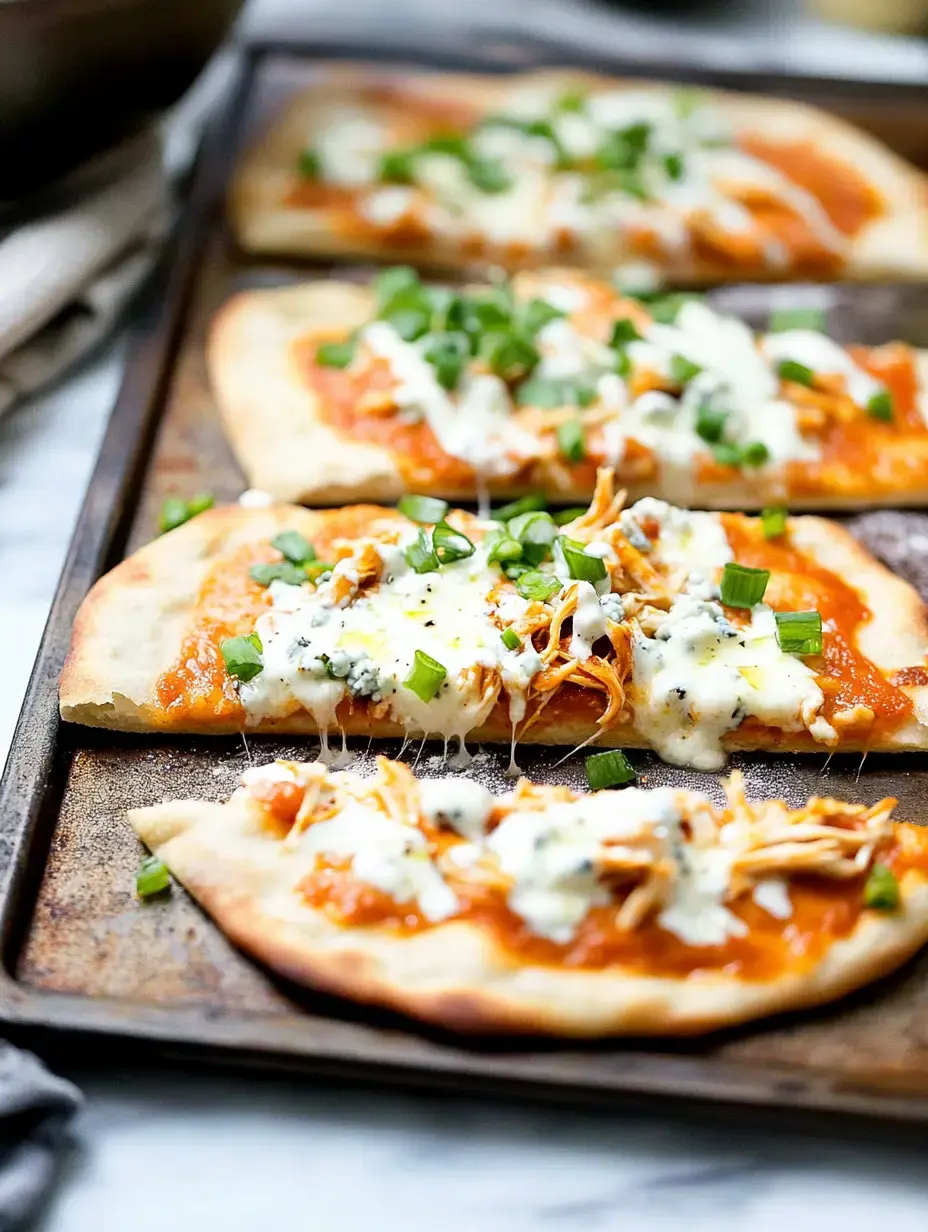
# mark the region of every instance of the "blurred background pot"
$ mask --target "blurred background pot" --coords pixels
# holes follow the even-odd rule
[[[0,0],[0,201],[10,201],[60,177],[79,164],[134,134],[184,92],[220,43],[243,0]]]

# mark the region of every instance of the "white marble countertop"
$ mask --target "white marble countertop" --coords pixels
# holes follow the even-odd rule
[[[653,1116],[584,1112],[425,1094],[417,1095],[161,1065],[127,1071],[82,1063],[63,1068],[87,1093],[88,1103],[77,1124],[75,1146],[41,1226],[47,1232],[160,1232],[168,1223],[180,1232],[217,1228],[230,1232],[318,1228],[333,1232],[402,1232],[440,1225],[452,1232],[529,1232],[550,1227],[589,1232],[620,1228],[661,1232],[687,1225],[694,1231],[810,1232],[824,1226],[871,1232],[877,1226],[897,1232],[923,1232],[928,1222],[928,1184],[922,1151],[875,1142],[855,1144]],[[0,706],[0,761],[6,750],[71,530],[119,380],[125,343],[119,338],[58,388],[0,422],[0,642],[7,650]],[[908,76],[928,64],[925,48],[868,39],[889,75]],[[543,0],[536,4],[514,2],[497,24],[557,7]],[[591,34],[605,12],[583,4],[571,29]],[[276,18],[293,0],[263,0],[257,12]],[[845,68],[862,47],[859,35],[845,34]],[[819,42],[805,60],[827,59],[832,49]],[[762,55],[763,34],[751,43]]]

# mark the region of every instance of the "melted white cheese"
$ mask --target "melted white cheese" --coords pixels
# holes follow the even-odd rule
[[[884,390],[884,386],[855,362],[847,351],[837,343],[820,332],[802,329],[796,329],[766,335],[762,341],[763,351],[772,365],[788,359],[810,368],[816,374],[843,376],[848,395],[857,406],[865,409],[871,398]]]
[[[438,922],[454,915],[459,908],[458,900],[439,872],[429,855],[426,837],[417,827],[394,821],[378,809],[350,799],[335,816],[307,827],[300,836],[298,848],[301,853],[339,859],[350,858],[352,871],[358,879],[381,890],[399,903],[415,902],[425,917],[432,922]]]
[[[445,777],[437,779],[426,779],[419,783],[421,809],[425,817],[434,824],[448,827],[464,838],[475,842],[482,839],[494,802],[493,796],[485,786],[473,780],[457,777]]]
[[[706,770],[720,769],[725,761],[721,738],[749,716],[787,732],[811,728],[824,699],[812,669],[796,657],[783,652],[778,645],[774,613],[762,603],[752,610],[750,624],[741,630],[728,623],[720,604],[684,594],[676,598],[654,638],[637,631],[633,639],[633,685],[635,724],[666,762]]]
[[[493,374],[466,372],[455,396],[451,396],[437,381],[435,371],[415,343],[405,342],[388,323],[376,321],[362,331],[363,342],[374,355],[387,360],[397,382],[393,395],[397,406],[403,411],[423,416],[445,452],[468,463],[482,477],[510,475],[529,457],[537,453],[537,441],[517,426],[511,415],[512,406],[507,385]]]
[[[793,910],[787,882],[779,877],[768,877],[758,882],[753,888],[752,895],[754,902],[775,919],[787,919],[792,916]]]
[[[365,113],[350,109],[339,109],[327,117],[316,140],[316,149],[325,179],[332,183],[353,187],[366,185],[376,181],[380,161],[389,144],[389,135],[384,126]]]
[[[444,565],[439,572],[416,574],[405,561],[403,546],[375,545],[383,563],[380,584],[340,607],[332,601],[332,582],[323,582],[315,591],[274,581],[270,589],[273,606],[259,617],[255,628],[262,642],[263,672],[240,686],[239,695],[251,723],[292,713],[298,705],[308,710],[322,731],[334,726],[336,709],[362,675],[370,684],[360,695],[385,702],[393,718],[409,731],[461,740],[488,717],[499,688],[478,692],[469,673],[477,666],[496,671],[509,693],[511,711],[517,722],[525,713],[525,697],[534,674],[542,668],[541,659],[530,647],[518,653],[504,647],[488,594],[501,584],[497,567],[488,565],[482,545],[472,557]],[[444,665],[447,674],[435,697],[426,702],[403,684],[412,670],[417,649]],[[336,566],[335,577],[352,577],[354,562],[351,557]],[[416,537],[411,527],[406,541]]]

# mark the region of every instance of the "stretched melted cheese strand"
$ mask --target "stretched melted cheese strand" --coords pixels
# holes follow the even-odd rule
[[[353,875],[402,904],[411,903],[432,923],[451,918],[462,908],[453,885],[465,886],[472,875],[502,886],[509,907],[537,936],[568,944],[591,909],[618,900],[616,927],[632,930],[652,915],[659,927],[691,946],[714,946],[747,932],[745,922],[731,910],[730,903],[749,890],[760,907],[776,919],[788,918],[792,910],[785,874],[813,868],[818,875],[840,879],[865,872],[879,843],[890,833],[891,800],[866,809],[833,801],[810,801],[807,809],[791,814],[780,800],[747,806],[738,774],[728,784],[730,820],[726,823],[705,797],[691,791],[669,789],[606,791],[577,797],[561,788],[537,788],[523,781],[512,794],[495,799],[482,785],[457,777],[415,783],[406,768],[379,758],[380,772],[375,783],[345,772],[326,775],[324,766],[286,763],[251,769],[243,776],[241,793],[263,807],[277,782],[291,782],[308,790],[310,814],[285,840],[300,868],[310,873],[318,857],[350,861]],[[423,823],[458,835],[437,859],[421,827]],[[860,819],[856,830],[841,823],[846,815]]]
[[[411,524],[398,545],[364,539],[315,590],[274,580],[270,588],[272,606],[258,618],[256,630],[261,642],[263,671],[238,689],[250,723],[281,717],[301,706],[311,714],[322,733],[337,725],[336,709],[346,697],[367,698],[411,734],[427,734],[458,741],[463,759],[466,735],[486,721],[502,690],[508,695],[513,734],[526,715],[534,678],[546,664],[528,637],[514,650],[502,643],[501,630],[533,613],[534,629],[553,619],[559,599],[533,606],[514,592],[480,542],[472,556],[419,575],[406,562],[404,549],[419,533]],[[668,612],[652,609],[645,629],[637,616],[628,619],[632,640],[632,678],[625,686],[637,731],[669,762],[714,770],[724,765],[723,737],[749,715],[784,731],[809,730],[816,739],[833,746],[838,734],[819,714],[824,698],[811,668],[779,647],[773,613],[763,603],[753,608],[747,628],[732,627],[718,602],[718,576],[732,553],[718,515],[681,510],[649,497],[621,513],[619,525],[628,537],[652,551],[653,561],[677,578]],[[540,564],[539,570],[559,576],[574,604],[571,636],[561,660],[585,664],[610,626],[626,620],[622,595],[611,593],[611,574],[596,583],[572,581],[558,543],[554,561]],[[447,670],[436,696],[426,701],[405,685],[419,650]],[[611,546],[593,539],[585,551],[616,564]],[[653,549],[640,524],[659,525],[660,537]]]

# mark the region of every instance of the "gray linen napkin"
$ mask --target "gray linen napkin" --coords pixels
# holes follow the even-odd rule
[[[68,1124],[82,1104],[82,1095],[72,1083],[52,1075],[34,1055],[0,1040],[0,1232],[18,1232],[38,1210],[53,1181],[61,1149],[66,1138]]]

